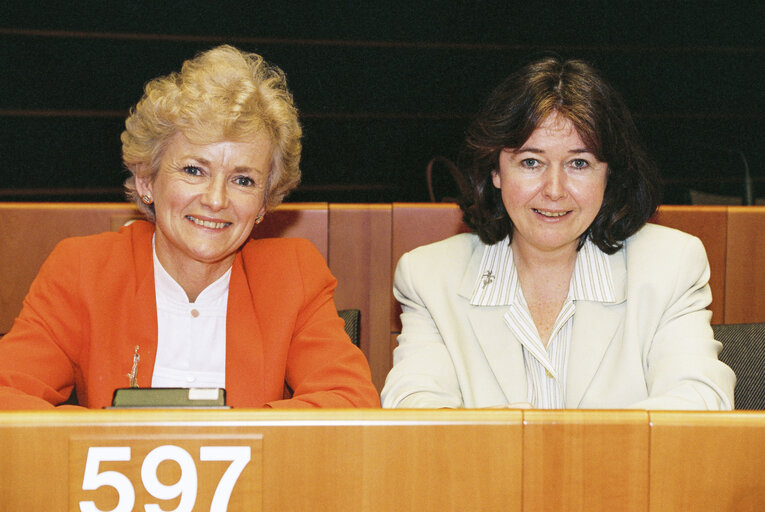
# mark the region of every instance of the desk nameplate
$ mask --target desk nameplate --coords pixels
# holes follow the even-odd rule
[[[263,434],[243,435],[185,434],[170,435],[149,433],[145,435],[91,436],[72,436],[69,441],[69,510],[86,512],[143,510],[157,512],[161,510],[192,511],[263,511]]]

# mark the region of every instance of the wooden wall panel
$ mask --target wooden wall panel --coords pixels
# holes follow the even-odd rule
[[[765,478],[762,473],[765,466],[765,415],[756,413],[650,412],[651,431],[650,454],[650,512],[703,511],[729,511],[752,512],[765,510]]]
[[[728,231],[725,293],[725,323],[742,323],[765,322],[765,207],[730,207],[728,214]]]
[[[406,203],[393,203],[392,232],[392,252],[391,267],[394,271],[398,261],[403,254],[419,246],[442,240],[456,234],[469,231],[462,221],[462,212],[456,204]],[[391,296],[391,332],[400,332],[401,326],[399,316],[401,312],[399,303]]]
[[[321,254],[327,259],[328,253],[329,210],[327,203],[311,203],[291,204],[281,205],[265,216],[261,224],[255,226],[252,236],[256,238],[281,237],[297,237],[307,239],[314,244]]]
[[[726,262],[728,222],[728,208],[724,206],[660,206],[658,211],[649,221],[684,231],[700,238],[706,250],[710,266],[710,278],[709,282],[712,293],[713,301],[710,308],[712,312],[712,323],[719,324],[726,322]]]
[[[351,308],[361,310],[361,347],[369,361],[374,384],[381,390],[392,363],[389,341],[389,324],[391,301],[391,205],[352,205],[332,204],[329,210],[329,267],[339,282],[335,298],[338,309]]]
[[[404,253],[417,247],[444,239],[456,234],[469,231],[462,221],[462,212],[456,204],[417,203],[393,203],[393,232],[392,261],[394,268],[399,259]]]
[[[591,511],[595,510],[646,511],[648,498],[649,436],[648,416],[646,411],[556,411],[528,410],[524,413],[523,472],[523,510],[527,512],[570,510]]]
[[[47,204],[29,203],[2,203],[0,209],[0,260],[6,263],[0,269],[0,334],[7,332],[21,309],[22,302],[32,282],[44,260],[59,241],[67,237],[88,235],[108,231],[112,228],[111,217],[126,218],[135,214],[135,208],[129,204],[76,204],[54,203]]]

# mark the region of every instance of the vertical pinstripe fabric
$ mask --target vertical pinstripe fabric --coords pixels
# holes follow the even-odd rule
[[[508,306],[509,310],[504,316],[505,322],[522,345],[528,386],[528,402],[537,408],[565,408],[565,386],[572,326],[577,301],[614,302],[613,282],[607,256],[588,240],[578,254],[567,297],[555,321],[547,348],[543,345],[524,298],[508,241],[504,240],[500,243],[485,247],[480,269],[471,300],[473,306]]]

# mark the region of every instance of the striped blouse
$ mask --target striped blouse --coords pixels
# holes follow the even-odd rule
[[[606,302],[614,302],[614,288],[607,256],[588,240],[579,251],[566,300],[556,319],[547,348],[543,345],[531,316],[520,285],[509,242],[505,240],[485,248],[479,273],[470,302],[475,306],[509,306],[504,316],[505,322],[522,345],[527,381],[527,400],[534,408],[560,409],[565,407],[565,386],[572,327],[576,304],[580,300]]]

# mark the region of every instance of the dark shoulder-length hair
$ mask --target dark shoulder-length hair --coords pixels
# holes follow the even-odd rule
[[[660,182],[657,169],[644,150],[630,113],[619,94],[604,80],[598,71],[583,61],[547,57],[527,65],[511,75],[492,92],[484,106],[468,129],[465,144],[458,163],[461,193],[460,202],[465,223],[476,232],[484,243],[493,244],[513,235],[513,225],[503,204],[500,190],[492,184],[492,173],[498,170],[500,151],[505,148],[520,148],[547,116],[554,112],[570,120],[589,151],[608,166],[608,177],[602,205],[594,221],[580,237],[578,248],[582,246],[588,237],[604,252],[612,254],[621,248],[623,241],[641,228],[655,211],[660,201]]]

